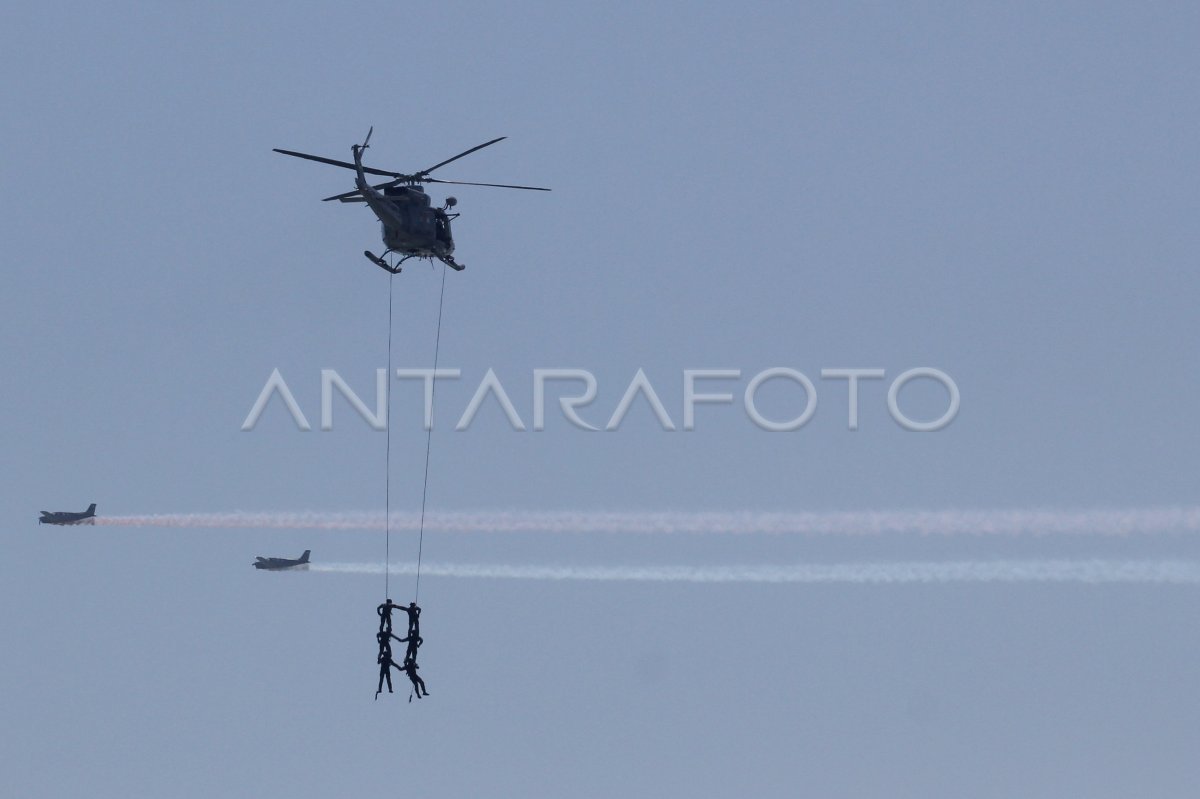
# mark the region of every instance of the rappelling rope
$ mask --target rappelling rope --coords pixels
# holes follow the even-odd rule
[[[387,377],[389,389],[386,396],[387,405],[385,418],[386,436],[385,477],[386,486],[385,491],[385,598],[389,597],[390,565],[390,470],[391,394],[390,387],[392,371],[393,308],[393,290],[395,275],[393,272],[389,280],[388,323],[388,366]]]
[[[436,377],[440,347],[440,334],[444,301],[444,292],[447,267],[443,266],[440,294],[433,366],[434,371],[432,379],[430,402],[430,415],[427,436],[424,476],[419,531],[418,552],[415,583],[414,602],[419,601],[419,590],[423,544],[423,536],[425,519],[430,457],[431,441],[433,426],[434,398],[436,394]]]

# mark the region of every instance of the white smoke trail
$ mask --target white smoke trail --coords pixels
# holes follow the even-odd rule
[[[429,512],[424,529],[437,532],[474,533],[592,533],[672,534],[685,533],[742,534],[867,535],[888,533],[1006,535],[1135,535],[1200,532],[1200,507],[1059,510],[1043,509],[849,511],[843,512],[687,512],[515,511]],[[383,530],[383,512],[239,512],[137,515],[97,517],[96,524],[113,526],[187,528],[258,528],[340,530]],[[417,530],[420,517],[415,513],[392,513],[391,528],[399,532]]]
[[[614,581],[703,583],[914,584],[981,583],[1200,584],[1200,562],[1169,560],[999,560],[985,561],[802,564],[782,565],[693,566],[594,566],[427,563],[420,568],[423,576],[468,578],[567,581]],[[312,572],[378,575],[384,573],[384,562],[311,564]],[[393,575],[415,575],[416,563],[393,563],[390,570]]]

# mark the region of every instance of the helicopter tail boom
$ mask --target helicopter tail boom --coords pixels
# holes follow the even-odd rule
[[[373,125],[369,130],[366,137],[361,145],[356,144],[352,146],[352,151],[356,176],[355,184],[357,191],[366,197],[370,197],[377,193],[367,182],[364,168],[362,164],[362,152],[369,147],[369,141],[373,132]]]

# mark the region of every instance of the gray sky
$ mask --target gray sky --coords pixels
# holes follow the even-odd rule
[[[35,512],[99,505],[101,515],[243,511],[366,512],[383,509],[383,437],[338,404],[334,431],[298,432],[276,399],[252,433],[238,430],[270,372],[279,367],[311,421],[320,419],[320,369],[333,367],[366,398],[386,357],[387,277],[359,254],[379,247],[378,226],[363,207],[318,202],[353,185],[350,172],[272,154],[273,146],[344,158],[373,124],[370,165],[415,171],[500,134],[510,139],[438,172],[447,179],[553,186],[550,195],[456,186],[459,272],[448,275],[440,362],[464,375],[439,389],[428,498],[437,511],[810,512],[975,509],[1115,510],[1195,505],[1200,442],[1189,406],[1200,390],[1195,361],[1198,11],[1188,4],[768,4],[297,5],[283,7],[49,6],[10,8],[1,37],[5,288],[0,294],[4,482],[0,483],[3,717],[0,754],[20,795],[322,796],[399,790],[426,795],[957,796],[1187,796],[1195,789],[1200,721],[1191,615],[1196,586],[1142,583],[696,584],[431,577],[422,580],[429,700],[374,702],[373,609],[384,589],[378,574],[257,574],[252,557],[313,551],[314,562],[379,563],[385,544],[379,531],[125,527],[38,528]],[[865,536],[430,531],[424,554],[436,563],[619,567],[1070,560],[1200,561],[1193,528],[1166,527],[1131,536],[887,532]],[[662,432],[643,403],[615,433],[577,431],[550,404],[546,431],[512,432],[494,403],[463,433],[450,429],[491,367],[532,426],[533,368],[588,368],[600,387],[584,417],[602,427],[640,367],[681,427],[684,368],[742,369],[743,379],[703,386],[740,395],[752,375],[777,366],[800,370],[817,383],[817,414],[792,434],[759,431],[736,405],[698,407],[696,431]],[[887,383],[907,368],[941,368],[962,390],[958,418],[936,434],[906,432],[887,414]],[[430,366],[440,273],[414,262],[395,281],[395,366]],[[419,508],[424,439],[417,385],[395,385],[392,507]],[[822,368],[885,368],[888,380],[862,383],[859,430],[846,430],[846,383],[819,379]],[[935,385],[912,383],[900,400],[913,417],[937,417],[946,399]],[[784,419],[803,401],[793,385],[771,383],[760,394],[763,411]],[[390,542],[397,561],[415,556],[415,537],[402,531]]]

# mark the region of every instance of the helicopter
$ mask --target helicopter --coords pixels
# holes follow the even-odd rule
[[[539,187],[446,180],[429,177],[430,173],[450,163],[507,138],[501,137],[486,142],[418,172],[409,174],[367,167],[362,164],[363,153],[369,146],[373,126],[362,143],[352,145],[353,163],[274,147],[275,152],[304,159],[355,170],[355,190],[328,197],[323,200],[350,203],[366,203],[381,222],[383,242],[386,248],[380,257],[368,250],[363,253],[372,263],[393,274],[401,273],[401,264],[412,258],[438,260],[460,272],[466,267],[453,258],[454,245],[450,223],[460,215],[451,211],[457,204],[456,197],[448,196],[441,208],[432,207],[430,199],[421,184],[428,183],[481,186],[527,190],[546,191],[551,190]],[[367,174],[390,177],[388,181],[373,185],[367,182]],[[399,258],[388,260],[390,253]]]

